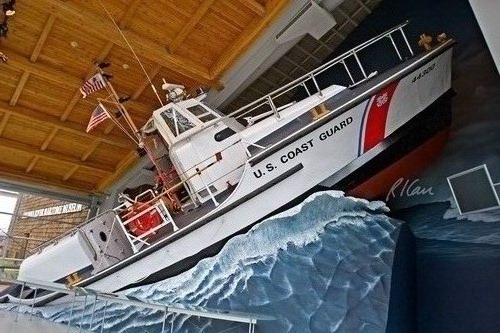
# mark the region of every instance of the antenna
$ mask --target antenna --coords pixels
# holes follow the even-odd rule
[[[142,63],[135,52],[133,48],[126,37],[121,29],[112,16],[106,8],[102,0],[99,0],[100,3],[102,7],[122,37],[133,54],[136,60],[139,64],[141,68],[148,80],[152,89],[155,94],[161,105],[162,106],[164,106],[163,102],[160,97],[150,77],[144,67]]]

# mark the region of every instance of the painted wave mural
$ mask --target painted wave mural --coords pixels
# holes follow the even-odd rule
[[[272,217],[253,227],[248,233],[232,238],[216,256],[201,261],[192,269],[172,278],[150,285],[125,291],[128,296],[166,304],[176,303],[265,315],[269,319],[258,322],[257,331],[262,332],[385,332],[388,312],[391,280],[391,270],[396,243],[402,223],[385,215],[389,210],[383,202],[344,197],[343,192],[327,191],[314,194],[298,206]],[[112,304],[107,308],[104,329],[109,332],[160,332],[164,313]],[[248,325],[180,316],[174,319],[174,332],[248,332]],[[57,322],[68,323],[70,303],[42,307],[35,310],[37,315]],[[100,320],[103,314],[104,304],[97,302],[93,330],[100,331]],[[83,327],[88,328],[90,321],[90,304],[82,321]],[[82,315],[82,308],[73,310],[73,322]]]

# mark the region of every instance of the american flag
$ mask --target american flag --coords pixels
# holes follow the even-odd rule
[[[110,117],[107,111],[101,103],[99,103],[92,113],[91,117],[88,124],[86,131],[87,133],[94,128],[99,124]]]
[[[106,86],[106,82],[103,76],[99,73],[97,73],[92,77],[84,83],[84,84],[80,89],[81,94],[82,92],[83,98],[85,98],[92,93],[100,89],[102,89]]]

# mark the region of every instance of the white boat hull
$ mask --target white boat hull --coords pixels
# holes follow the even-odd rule
[[[386,138],[426,108],[451,88],[451,60],[452,52],[451,48],[429,61],[433,52],[421,58],[421,66],[398,81],[394,91],[388,94],[384,90],[374,95],[383,86],[395,80],[401,73],[396,73],[382,83],[366,93],[370,97],[297,140],[268,156],[252,166],[250,160],[245,167],[244,175],[231,196],[214,211],[214,215],[233,206],[237,206],[204,224],[206,220],[194,223],[204,223],[194,230],[138,260],[134,260],[134,256],[128,259],[131,263],[114,272],[116,268],[111,267],[100,273],[113,272],[90,284],[88,287],[107,292],[113,292],[138,282],[159,271],[195,255],[207,248],[232,236],[280,208],[330,177],[363,154],[376,155],[378,146],[364,152],[370,135],[376,135],[369,131],[380,132],[379,124],[371,124],[370,113],[378,111],[375,105],[388,103],[386,120],[383,125],[384,129],[381,139]],[[310,98],[311,107],[325,100],[316,95]],[[275,184],[270,187],[265,184]]]

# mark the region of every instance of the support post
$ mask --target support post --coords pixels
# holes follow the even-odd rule
[[[70,311],[68,322],[68,333],[70,328],[71,324],[72,316],[74,307],[76,300],[76,296],[77,298],[76,292],[74,292],[74,295],[71,308]]]
[[[176,315],[175,313],[172,314],[171,327],[171,333],[174,333],[174,322]]]
[[[36,300],[36,299],[38,288],[35,288],[34,293],[33,301],[31,307],[30,316],[29,320],[31,321],[32,320],[33,310],[34,312],[34,307]]]
[[[391,34],[390,32],[388,35],[389,40],[390,39],[393,46],[400,60],[403,60],[401,55],[397,47]]]
[[[162,326],[162,331],[160,332],[165,333],[166,324],[167,314],[168,309],[169,308],[165,307],[164,312],[164,314]]]
[[[101,322],[101,328],[100,333],[102,333],[104,329],[104,325],[105,321],[106,313],[108,302],[109,301],[106,301],[104,306],[103,315]]]
[[[16,313],[15,322],[19,321],[18,320],[18,317],[20,309],[22,299],[25,287],[26,282],[23,282],[22,285],[19,297],[18,308]]]
[[[304,88],[308,96],[311,96],[311,94],[304,81],[302,84],[302,85]]]
[[[318,92],[319,96],[323,96],[322,92],[315,78],[314,74],[310,74],[310,78],[311,78]]]
[[[276,107],[270,95],[267,98],[269,106],[270,104],[271,109],[273,112],[276,118],[280,119],[280,117],[279,112],[278,112]]]
[[[92,308],[91,319],[90,317],[89,331],[92,331],[93,321],[95,312],[95,308],[97,300],[98,300],[98,296],[96,294],[95,297]]]
[[[410,45],[402,28],[403,27],[399,28],[400,31],[410,52],[413,57],[414,53]]]
[[[356,60],[360,68],[365,79],[367,78],[366,72],[365,71],[356,53],[357,52],[354,52],[352,53]]]
[[[84,303],[82,309],[82,313],[80,317],[79,328],[79,332],[81,332],[82,328],[83,319],[85,312],[85,308],[87,303],[87,299],[88,295],[85,295]]]
[[[354,78],[353,77],[346,64],[344,59],[342,59],[341,62],[343,65],[353,85],[355,84]]]

